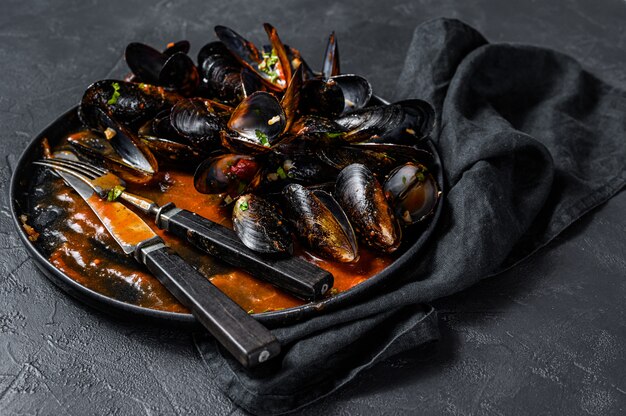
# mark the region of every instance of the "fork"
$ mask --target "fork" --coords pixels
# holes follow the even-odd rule
[[[167,231],[187,241],[199,249],[249,273],[254,277],[264,280],[304,300],[318,300],[333,286],[333,275],[323,269],[298,257],[279,258],[279,259],[262,257],[244,245],[232,230],[191,211],[178,208],[171,202],[160,206],[155,202],[147,198],[125,191],[125,181],[106,169],[81,161],[58,158],[36,160],[32,163],[67,173],[84,182],[101,198],[110,200],[121,199],[155,220],[157,227]]]

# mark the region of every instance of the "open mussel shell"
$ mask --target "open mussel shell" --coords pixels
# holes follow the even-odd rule
[[[316,254],[325,258],[341,262],[353,262],[358,260],[358,247],[354,231],[344,212],[331,195],[323,191],[312,191],[299,184],[290,184],[284,188],[282,194],[286,202],[285,212],[294,225],[300,239]]]
[[[274,95],[264,92],[256,92],[243,100],[234,110],[228,122],[228,128],[235,132],[235,135],[227,135],[223,137],[223,144],[236,151],[247,149],[253,152],[264,152],[268,150],[279,142],[286,125],[286,117],[282,107]]]
[[[373,93],[371,85],[366,79],[358,75],[350,74],[333,76],[331,79],[338,84],[342,91],[344,100],[344,107],[341,114],[344,114],[365,107],[369,102]]]
[[[260,52],[254,44],[247,40],[230,28],[223,26],[215,26],[215,32],[219,40],[223,43],[233,56],[236,59],[244,66],[248,68],[256,74],[271,90],[278,91],[283,91],[287,86],[288,80],[280,76],[280,70],[266,68],[263,72],[260,67],[264,60]]]
[[[200,98],[181,99],[172,107],[170,115],[170,122],[174,129],[181,135],[187,138],[191,143],[197,147],[208,149],[213,149],[219,146],[220,132],[224,127],[223,116],[221,109],[213,105],[212,101]]]
[[[412,144],[423,138],[428,137],[434,128],[435,118],[434,110],[430,104],[422,100],[407,100],[388,105],[366,107],[343,115],[335,120],[340,125],[350,132],[345,137],[351,142],[374,142]]]
[[[395,213],[398,219],[405,225],[414,224],[423,220],[433,213],[439,198],[440,194],[437,184],[433,176],[424,165],[417,163],[407,163],[394,169],[390,174],[384,184],[384,192],[394,208]]]
[[[276,73],[279,78],[272,82],[282,86],[284,82],[284,88],[287,88],[292,77],[292,69],[289,57],[285,46],[282,42],[275,28],[270,23],[264,23],[263,25],[271,44],[271,48],[270,53],[274,53],[277,57],[278,61],[275,66]]]
[[[86,130],[70,135],[67,140],[69,144],[75,152],[95,165],[102,166],[113,172],[127,182],[136,183],[146,183],[152,180],[155,172],[151,173],[139,169],[121,156],[101,132],[93,130]]]
[[[261,165],[254,157],[246,155],[228,154],[220,154],[220,155],[207,159],[198,166],[194,175],[194,186],[197,191],[204,194],[224,194],[225,198],[225,204],[229,204],[238,196],[256,188],[260,182],[261,178]]]
[[[190,94],[195,90],[199,83],[199,74],[193,61],[187,55],[188,48],[189,44],[183,42],[174,44],[166,49],[163,53],[145,44],[135,42],[131,43],[126,47],[125,54],[126,61],[133,74],[140,80],[147,83],[162,86],[171,90],[174,90],[186,95]]]
[[[232,218],[234,230],[243,244],[252,250],[263,254],[280,255],[291,255],[293,251],[293,243],[291,234],[286,221],[280,214],[276,205],[261,197],[253,194],[245,194],[238,197],[233,206]]]
[[[399,225],[390,206],[387,201],[382,187],[373,174],[367,167],[361,164],[352,164],[343,169],[339,174],[336,182],[334,195],[345,212],[354,228],[356,233],[367,246],[384,253],[391,253],[399,247],[402,235]]]
[[[142,143],[135,131],[119,120],[120,112],[113,111],[116,107],[124,105],[119,102],[126,98],[120,95],[113,104],[102,104],[103,97],[93,97],[101,91],[98,84],[92,91],[88,90],[83,97],[79,110],[79,115],[88,127],[101,131],[107,138],[111,146],[123,161],[123,165],[132,167],[137,178],[136,182],[149,181],[158,170],[157,160],[146,145]],[[115,91],[119,93],[121,89],[121,83]],[[116,94],[111,91],[111,95]]]

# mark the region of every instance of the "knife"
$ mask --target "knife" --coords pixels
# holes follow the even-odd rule
[[[81,181],[66,173],[55,170],[87,203],[125,253],[133,255],[135,259],[145,266],[183,305],[187,307],[203,326],[245,367],[253,367],[279,354],[281,347],[274,335],[228,297],[166,245],[162,239],[136,214],[121,203],[104,201],[89,187]],[[69,153],[56,153],[55,157],[71,159],[76,157]]]

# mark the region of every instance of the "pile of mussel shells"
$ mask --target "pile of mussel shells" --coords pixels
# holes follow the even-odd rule
[[[160,165],[173,165],[186,169],[195,169],[194,184],[199,193],[219,195],[224,207],[231,209],[234,230],[246,246],[258,252],[276,256],[292,254],[294,234],[314,255],[340,262],[356,262],[359,257],[359,243],[381,253],[392,253],[401,245],[403,230],[426,219],[433,211],[442,192],[424,160],[430,156],[417,145],[429,137],[434,127],[436,113],[429,103],[415,98],[385,105],[372,96],[372,87],[365,78],[352,74],[341,74],[337,41],[334,33],[330,34],[321,72],[312,71],[298,51],[281,42],[275,27],[264,24],[270,43],[260,49],[231,29],[221,26],[214,28],[218,39],[201,48],[196,63],[189,56],[189,41],[172,42],[162,52],[144,44],[132,43],[126,47],[125,58],[131,72],[124,80],[101,80],[88,87],[79,106],[79,115],[90,133],[69,137],[70,144],[81,156],[101,164],[132,183],[147,183],[157,178]]]

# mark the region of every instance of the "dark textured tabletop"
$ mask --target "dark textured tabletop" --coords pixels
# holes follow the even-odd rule
[[[320,1],[158,1],[147,7],[138,0],[97,2],[92,0],[26,1],[3,0],[0,6],[0,295],[0,415],[181,414],[244,414],[219,392],[201,365],[189,330],[118,321],[75,302],[50,283],[37,269],[18,238],[9,212],[8,185],[12,165],[30,140],[63,111],[77,103],[87,85],[98,79],[122,76],[126,71],[121,52],[130,40],[159,45],[184,37],[193,43],[192,54],[213,37],[212,26],[223,23],[256,41],[262,40],[264,20],[274,24],[285,41],[300,48],[312,64],[319,67],[328,32],[337,31],[344,72],[355,71],[369,78],[380,96],[392,96],[415,24],[438,16],[457,17],[478,28],[491,42],[518,42],[550,47],[572,55],[601,78],[626,89],[626,3],[622,0],[565,0],[509,1],[490,0],[352,1],[324,4]],[[537,415],[626,415],[626,192],[621,193],[574,225],[550,245],[513,270],[435,304],[441,316],[442,341],[433,349],[408,353],[377,365],[339,392],[303,410],[306,415],[364,414]]]

